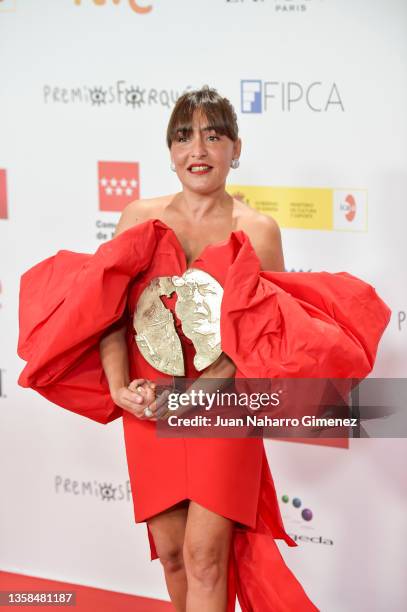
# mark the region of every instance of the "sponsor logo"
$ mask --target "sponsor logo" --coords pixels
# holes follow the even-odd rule
[[[314,6],[319,4],[324,0],[304,0],[300,1],[292,0],[283,0],[285,1],[277,0],[226,0],[226,3],[230,5],[240,5],[244,4],[265,7],[271,7],[275,13],[286,14],[296,14],[305,12]]]
[[[335,544],[332,539],[321,536],[310,536],[302,534],[299,534],[291,532],[287,532],[294,541],[298,541],[307,542],[315,544],[320,544],[332,546]]]
[[[274,187],[246,185],[228,185],[226,189],[229,194],[262,213],[272,216],[282,228],[288,228],[320,230],[354,231],[367,232],[367,190],[320,188],[312,187]]]
[[[54,489],[57,494],[68,494],[76,496],[85,496],[109,502],[112,501],[130,501],[132,496],[131,491],[130,481],[128,480],[123,483],[115,485],[112,483],[85,480],[78,480],[61,476],[57,474],[54,479]]]
[[[0,219],[8,219],[7,193],[7,186],[6,169],[0,169]]]
[[[281,496],[283,518],[291,530],[286,532],[296,541],[300,541],[315,544],[320,544],[332,546],[334,543],[332,539],[315,533],[316,526],[313,524],[314,520],[314,512],[308,507],[304,507],[301,499],[296,496],[291,499],[287,494]]]
[[[115,230],[117,223],[113,221],[106,221],[99,219],[97,219],[95,224],[97,229],[96,234],[96,239],[100,241],[104,241],[112,239],[114,235]]]
[[[122,211],[127,204],[134,200],[139,199],[140,190],[139,187],[139,162],[98,162],[99,209],[103,211]]]
[[[244,193],[242,192],[236,191],[232,193],[231,192],[232,197],[238,200],[247,205],[250,205],[250,203],[248,199],[246,198]]]
[[[333,222],[335,230],[367,231],[367,190],[355,190],[335,189],[333,198],[334,216]]]
[[[189,85],[182,90],[146,88],[139,84],[129,83],[124,80],[117,80],[113,84],[107,85],[100,85],[69,87],[50,85],[43,85],[43,99],[45,104],[61,104],[65,105],[72,104],[89,104],[96,107],[118,104],[135,109],[139,109],[146,106],[163,106],[171,109],[181,95],[193,88]]]
[[[308,508],[302,508],[302,502],[300,498],[296,497],[294,497],[291,501],[292,506],[297,509],[300,509],[302,519],[307,522],[312,520],[313,516],[312,510]],[[282,495],[281,499],[284,504],[288,504],[290,501],[290,499],[288,495],[284,494],[285,495]]]
[[[350,222],[354,220],[356,213],[356,202],[354,197],[352,194],[348,194],[345,199],[345,204],[343,208],[344,208],[345,212],[345,218]]]
[[[284,112],[290,112],[300,108],[315,112],[326,112],[330,110],[345,110],[338,86],[335,82],[327,83],[320,81],[313,81],[309,83],[302,83],[295,81],[267,81],[247,79],[241,81],[241,112],[255,114],[278,109]]]
[[[241,80],[241,109],[242,113],[262,113],[262,82],[259,80]]]
[[[149,13],[152,9],[152,5],[150,4],[146,5],[144,2],[140,2],[140,0],[124,0],[123,3],[127,3],[130,8],[137,14],[145,14]],[[90,0],[90,2],[83,2],[85,4],[91,3],[97,6],[103,6],[111,3],[106,0]],[[74,0],[74,4],[79,6],[83,5],[82,0]],[[120,0],[113,0],[113,5],[120,5]]]

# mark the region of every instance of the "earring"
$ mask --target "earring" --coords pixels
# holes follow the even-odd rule
[[[230,163],[231,168],[236,169],[239,167],[240,163],[239,159],[235,158],[236,159],[232,159],[231,165]]]
[[[175,170],[175,166],[174,162],[171,161],[171,162],[170,166],[171,170],[175,172],[176,168]]]

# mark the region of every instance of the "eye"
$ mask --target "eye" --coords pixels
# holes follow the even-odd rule
[[[181,142],[186,141],[187,138],[184,136],[178,136],[177,138],[177,142]]]
[[[209,139],[213,138],[217,140],[220,140],[218,136],[214,135],[212,135],[208,136]]]

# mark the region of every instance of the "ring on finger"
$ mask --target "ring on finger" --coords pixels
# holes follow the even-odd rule
[[[143,412],[146,417],[149,418],[155,414],[151,410],[149,406],[145,407]]]

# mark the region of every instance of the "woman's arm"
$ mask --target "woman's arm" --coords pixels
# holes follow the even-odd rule
[[[108,382],[111,395],[114,401],[118,390],[123,387],[128,387],[130,382],[129,373],[128,352],[125,337],[126,328],[123,324],[120,328],[108,333],[101,338],[99,347],[102,364]]]
[[[126,326],[124,324],[119,327],[116,325],[112,331],[106,333],[102,338],[99,345],[101,359],[103,368],[107,378],[112,399],[116,402],[115,398],[118,390],[124,387],[128,387],[130,382],[129,373],[128,352],[125,338]],[[113,239],[131,226],[133,206],[128,206],[123,210],[113,236]]]
[[[137,416],[143,419],[143,409],[154,400],[153,390],[144,379],[136,379],[130,382],[128,352],[126,340],[126,323],[112,325],[112,329],[107,331],[100,341],[99,348],[102,365],[107,379],[111,396],[115,404],[131,412]],[[144,215],[139,212],[139,202],[135,201],[129,204],[123,211],[115,231],[113,239],[128,229],[144,220]]]
[[[281,236],[281,232],[278,224],[271,216],[259,215],[256,222],[248,232],[249,237],[261,265],[262,270],[278,272],[284,272],[285,268]]]

